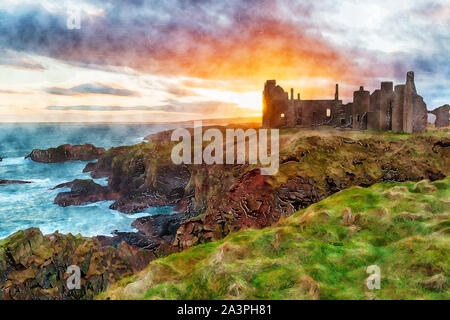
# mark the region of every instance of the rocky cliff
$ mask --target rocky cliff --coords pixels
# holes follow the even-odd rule
[[[449,299],[449,277],[448,262],[450,258],[449,218],[450,212],[450,178],[431,183],[429,181],[376,184],[368,188],[352,187],[299,211],[271,226],[260,230],[254,229],[240,230],[219,241],[202,244],[164,258],[152,261],[145,270],[130,278],[114,284],[97,298],[104,299],[254,299],[301,300],[305,299],[346,300],[375,299],[414,300]],[[366,284],[368,276],[367,268],[372,265],[379,267],[381,272],[380,290],[369,290]]]
[[[65,144],[59,146],[55,148],[50,148],[46,150],[35,149],[28,155],[24,158],[29,158],[36,162],[47,163],[51,163],[71,161],[80,160],[84,161],[97,159],[99,156],[105,152],[105,148],[98,148],[91,144],[75,145]]]
[[[353,186],[365,187],[381,182],[419,181],[425,179],[433,181],[449,176],[450,167],[450,139],[446,132],[431,132],[417,135],[380,132],[337,132],[282,130],[280,134],[280,168],[278,174],[271,176],[261,176],[258,165],[174,165],[169,157],[174,143],[170,141],[170,133],[153,136],[150,141],[133,146],[112,148],[101,155],[96,163],[89,164],[84,171],[90,172],[93,178],[108,177],[108,187],[102,187],[89,180],[73,181],[63,186],[71,187],[72,191],[58,195],[56,203],[76,205],[86,201],[115,200],[112,208],[125,212],[138,212],[150,206],[174,205],[179,213],[172,215],[162,215],[137,219],[133,225],[139,232],[116,233],[114,237],[98,237],[94,239],[84,239],[94,253],[98,252],[104,262],[101,266],[107,266],[115,249],[103,249],[124,246],[135,252],[140,252],[138,248],[145,249],[148,259],[159,257],[203,243],[219,240],[232,233],[242,229],[254,228],[261,229],[275,224],[280,220],[337,192]],[[46,291],[31,291],[35,284],[29,277],[25,285],[17,281],[17,288],[23,288],[23,294],[35,298],[46,296]],[[11,259],[0,274],[8,274],[13,263]],[[58,242],[52,243],[51,238],[43,237],[47,241],[45,247],[59,246]],[[14,268],[24,271],[32,265],[17,265],[14,259]],[[74,237],[58,235],[54,238],[72,242]],[[64,254],[66,260],[73,257],[71,245]],[[97,289],[83,293],[82,297],[91,297]],[[111,270],[111,275],[116,273],[115,268],[105,267],[103,271]],[[19,238],[16,243],[27,243],[26,238]],[[57,295],[51,297],[68,298],[59,291]],[[66,267],[65,263],[57,266],[62,270]],[[102,286],[109,282],[104,279]],[[119,269],[119,277],[123,276]]]
[[[108,285],[120,279],[131,275],[143,269],[154,257],[150,251],[136,249],[124,242],[120,243],[117,247],[103,247],[98,239],[56,233],[44,236],[39,229],[32,228],[27,230],[18,232],[0,242],[0,300],[5,299],[90,299],[106,289]],[[70,275],[66,271],[71,264],[79,267],[81,272],[81,289],[68,290],[66,282]]]
[[[380,182],[432,180],[442,179],[450,173],[450,160],[449,138],[435,137],[427,135],[420,136],[387,134],[378,136],[370,133],[360,138],[345,136],[312,136],[300,137],[285,145],[281,152],[281,166],[278,174],[274,176],[262,176],[257,168],[242,166],[228,169],[224,166],[208,166],[198,168],[193,171],[196,176],[192,179],[195,190],[194,203],[203,208],[200,215],[184,222],[177,231],[174,245],[185,248],[199,243],[221,239],[231,232],[245,228],[260,228],[270,226],[284,216],[288,216],[296,211],[321,200],[341,190],[354,186],[368,186]]]
[[[70,192],[60,196],[58,200],[70,198],[95,200],[116,199],[111,208],[124,212],[139,212],[151,206],[174,205],[180,214],[166,218],[172,220],[169,234],[165,234],[163,243],[167,244],[172,240],[175,247],[180,249],[201,243],[220,239],[234,231],[247,228],[263,228],[276,223],[279,219],[351,186],[369,186],[377,182],[433,180],[441,179],[449,174],[450,166],[449,138],[445,133],[405,134],[370,132],[336,132],[332,135],[318,131],[281,130],[280,142],[281,146],[279,174],[272,176],[262,176],[257,165],[174,165],[169,157],[174,143],[170,141],[170,131],[150,136],[150,141],[133,146],[113,148],[102,154],[97,163],[89,164],[86,168],[94,178],[108,177],[108,187],[103,187],[97,192],[92,188],[86,188],[84,194]],[[154,228],[152,219],[137,223],[142,229]],[[145,238],[145,232],[139,231]],[[179,226],[175,233],[175,226]]]

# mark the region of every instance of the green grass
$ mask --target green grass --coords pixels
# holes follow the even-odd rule
[[[152,262],[147,269],[132,278],[115,284],[97,298],[124,299],[450,299],[448,285],[431,287],[423,284],[433,276],[439,275],[448,281],[450,260],[449,251],[450,178],[432,183],[425,181],[417,183],[391,183],[377,184],[369,188],[354,187],[340,192],[281,221],[277,225],[261,230],[250,229],[237,232],[220,241],[200,245]],[[366,267],[376,264],[381,268],[381,290],[369,290],[366,285]],[[350,214],[354,222],[343,224],[343,213]]]

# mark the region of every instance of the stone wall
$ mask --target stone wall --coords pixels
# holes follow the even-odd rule
[[[380,112],[374,111],[369,111],[367,114],[367,124],[366,129],[371,130],[379,130],[380,118]]]
[[[266,82],[263,94],[263,127],[268,128],[276,128],[286,126],[286,116],[288,105],[288,95],[281,87],[276,85],[276,80],[268,80]]]
[[[395,85],[394,98],[393,106],[392,119],[392,131],[397,132],[402,132],[403,130],[403,109],[404,99],[405,85],[397,85],[396,87]]]
[[[437,108],[430,112],[436,116],[435,125],[436,128],[442,127],[449,126],[449,122],[450,106],[449,104],[447,104]]]
[[[353,97],[353,129],[361,130],[365,128],[367,124],[363,122],[363,117],[366,117],[370,107],[370,92],[365,90],[364,91],[364,87],[361,86],[359,90],[354,92]]]
[[[327,121],[331,119],[331,115],[335,108],[335,100],[300,100],[300,107],[302,116],[301,121],[301,126],[315,126],[324,125]],[[327,109],[329,109],[330,117],[327,117]]]
[[[392,109],[394,97],[393,86],[393,82],[381,82],[380,99],[379,104],[380,108],[379,113],[380,111],[379,119],[380,123],[379,124],[379,130],[392,130],[392,121],[391,123],[392,115]]]

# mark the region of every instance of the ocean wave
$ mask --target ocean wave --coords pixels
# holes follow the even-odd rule
[[[90,173],[82,173],[87,162],[78,161],[62,163],[46,164],[35,162],[30,159],[24,159],[25,155],[35,148],[45,149],[67,143],[74,145],[89,142],[97,146],[108,147],[122,145],[130,145],[142,142],[147,134],[158,132],[169,128],[161,125],[91,125],[87,126],[79,125],[16,125],[10,126],[0,125],[0,156],[4,158],[0,163],[0,179],[32,181],[32,184],[13,184],[1,187],[0,194],[0,238],[5,237],[18,230],[34,227],[39,227],[45,233],[51,233],[58,229],[64,233],[81,234],[85,236],[101,235],[111,235],[112,230],[127,231],[136,231],[131,226],[131,222],[138,217],[146,216],[156,213],[171,213],[160,209],[148,209],[143,212],[129,215],[109,209],[112,201],[105,201],[78,206],[61,207],[53,203],[56,196],[59,192],[70,191],[69,187],[49,191],[57,185],[77,179],[91,179]],[[95,179],[98,184],[107,185],[107,178]]]
[[[19,165],[24,163],[27,161],[23,158],[25,157],[14,157],[12,158],[2,158],[4,159],[0,162],[0,166],[3,165]]]

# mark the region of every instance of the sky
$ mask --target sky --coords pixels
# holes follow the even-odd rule
[[[362,85],[372,91],[378,88],[380,81],[392,80],[396,84],[405,83],[406,71],[415,70],[416,87],[430,110],[450,102],[450,0],[368,0],[364,1],[308,0],[229,0],[225,1],[199,0],[65,0],[0,0],[0,122],[161,122],[213,118],[257,116],[261,114],[264,80],[275,79],[287,91],[291,86],[305,99],[326,99],[334,97],[334,83],[340,84],[340,97],[346,102],[351,101],[352,93]]]

